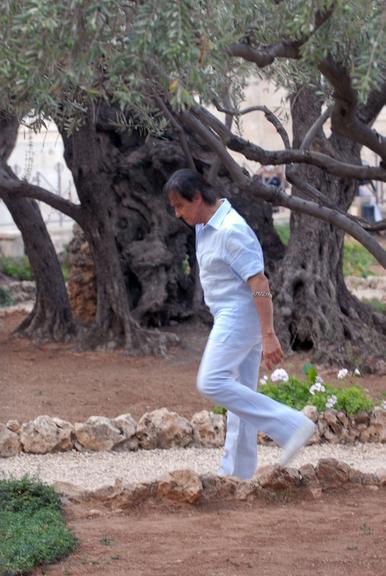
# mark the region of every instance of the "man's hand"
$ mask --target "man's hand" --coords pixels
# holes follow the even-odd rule
[[[278,339],[274,333],[271,334],[263,335],[263,357],[265,365],[268,370],[272,370],[273,366],[281,362],[284,356],[280,343]]]

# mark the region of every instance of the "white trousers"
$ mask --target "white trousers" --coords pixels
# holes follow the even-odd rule
[[[237,314],[231,313],[215,319],[215,323],[208,340],[201,362],[197,379],[198,391],[215,404],[228,409],[227,424],[227,431],[223,456],[219,471],[219,475],[233,475],[245,480],[255,475],[257,463],[257,432],[262,431],[282,447],[290,437],[307,419],[305,415],[256,391],[262,351],[260,331],[255,317],[242,318]]]

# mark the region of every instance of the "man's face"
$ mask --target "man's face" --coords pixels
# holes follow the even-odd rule
[[[179,194],[175,192],[171,192],[169,195],[169,203],[173,208],[175,212],[176,217],[184,220],[188,224],[192,226],[198,224],[202,222],[201,213],[202,198],[199,193],[190,201],[185,199]]]

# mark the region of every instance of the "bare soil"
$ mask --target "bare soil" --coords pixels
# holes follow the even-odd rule
[[[315,501],[234,503],[216,502],[196,507],[184,506],[143,506],[130,511],[111,511],[103,508],[90,510],[90,505],[66,503],[65,510],[68,522],[80,541],[78,551],[66,560],[54,566],[36,569],[33,576],[124,576],[256,576],[349,576],[370,576],[386,573],[385,528],[386,489],[374,491],[364,487],[359,491],[332,492]],[[209,328],[201,325],[186,324],[175,328],[184,343],[171,351],[167,358],[130,358],[118,352],[79,353],[71,345],[38,346],[24,339],[10,339],[11,332],[24,317],[23,313],[0,315],[0,423],[16,418],[23,422],[43,414],[56,415],[73,422],[82,421],[92,415],[114,416],[129,412],[137,419],[146,412],[164,406],[190,418],[194,412],[210,407],[209,403],[198,394],[195,388],[196,371]],[[386,389],[386,376],[369,376],[342,381],[336,379],[337,368],[319,369],[326,381],[342,385],[361,384],[376,401]],[[304,354],[288,357],[282,365],[289,373],[301,376],[304,363],[309,359]]]
[[[145,413],[161,407],[165,407],[189,418],[197,411],[210,408],[211,404],[199,395],[195,387],[196,373],[210,327],[199,324],[186,323],[175,327],[174,331],[180,336],[181,345],[173,348],[166,358],[143,357],[131,358],[119,352],[79,352],[71,345],[54,344],[39,346],[26,339],[10,338],[11,333],[24,317],[24,313],[19,312],[0,316],[0,422],[7,422],[10,418],[24,422],[44,414],[61,417],[72,422],[83,421],[93,414],[114,417],[129,412],[137,420]],[[364,388],[377,403],[386,391],[386,376],[368,375],[361,377],[350,376],[343,380],[337,380],[337,370],[343,366],[330,368],[318,367],[319,372],[327,382],[340,386],[360,385]],[[310,359],[304,354],[296,354],[287,358],[281,365],[291,374],[303,378],[303,366]],[[261,374],[267,373],[262,367]]]
[[[386,574],[385,525],[386,490],[372,491],[363,487],[361,491],[331,493],[316,501],[305,500],[287,503],[269,503],[262,501],[234,505],[227,503],[216,503],[196,508],[187,506],[178,508],[142,508],[128,512],[113,512],[102,509],[92,511],[84,505],[71,505],[66,508],[68,523],[80,540],[80,546],[74,555],[54,566],[36,570],[34,576],[177,576],[370,576]]]

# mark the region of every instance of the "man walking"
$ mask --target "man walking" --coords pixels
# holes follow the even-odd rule
[[[283,352],[274,330],[272,300],[268,282],[264,272],[262,249],[253,231],[226,199],[218,199],[214,191],[199,174],[189,169],[182,169],[174,173],[165,186],[165,191],[177,217],[196,228],[196,252],[204,298],[214,318],[214,323],[200,365],[197,381],[198,390],[207,398],[228,410],[226,440],[219,474],[237,476],[243,479],[249,479],[255,474],[257,462],[257,431],[263,431],[284,449],[280,464],[285,466],[314,433],[316,427],[305,415],[256,391],[260,363],[262,354],[268,370],[283,359]]]

